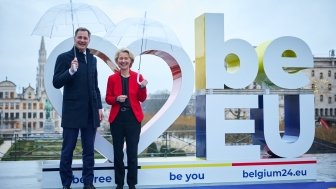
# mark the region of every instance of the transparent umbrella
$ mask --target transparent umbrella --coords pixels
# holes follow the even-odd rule
[[[146,18],[146,12],[144,17],[138,17],[128,18],[119,22],[116,26],[115,29],[111,30],[106,33],[105,37],[112,41],[116,46],[121,47],[125,47],[137,40],[141,40],[140,60],[139,64],[138,73],[138,83],[140,83],[139,80],[141,61],[141,55],[144,49],[146,49],[146,44],[147,40],[162,42],[166,44],[170,45],[172,50],[176,47],[180,47],[181,45],[175,33],[171,29],[164,25],[160,22],[153,19]]]
[[[46,12],[40,19],[33,31],[32,34],[35,35],[45,36],[50,38],[54,37],[69,36],[73,36],[74,32],[74,28],[81,27],[86,27],[93,33],[104,32],[104,34],[115,27],[115,25],[105,13],[100,9],[96,7],[87,4],[79,3],[73,3],[71,2],[66,4],[61,4],[50,8]]]
[[[87,4],[79,3],[74,3],[70,0],[70,3],[65,4],[61,4],[50,8],[46,12],[40,19],[33,31],[32,34],[33,35],[45,36],[51,38],[53,37],[70,36],[74,37],[74,32],[75,28],[81,27],[85,27],[89,29],[93,33],[97,33],[101,32],[104,34],[110,30],[114,29],[115,25],[103,11],[96,7]],[[76,52],[74,49],[74,54],[76,58]]]
[[[146,45],[146,40],[150,40],[163,42],[171,45],[181,47],[180,43],[176,35],[171,29],[164,25],[160,22],[153,19],[147,18],[145,13],[145,17],[138,17],[128,18],[121,21],[116,25],[115,29],[111,30],[106,33],[105,37],[110,39],[115,45],[122,47],[126,46],[138,39],[142,39],[144,43],[143,45]]]

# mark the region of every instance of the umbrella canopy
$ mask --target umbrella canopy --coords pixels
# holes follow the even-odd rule
[[[172,50],[174,46],[181,46],[179,41],[174,33],[166,26],[155,20],[147,18],[145,13],[145,17],[140,17],[128,18],[118,23],[114,30],[109,31],[105,36],[106,38],[110,38],[113,43],[114,44],[119,47],[125,47],[137,40],[141,40],[140,52],[140,57],[138,70],[137,79],[138,84],[140,84],[140,79],[139,81],[140,74],[141,60],[141,56],[142,52],[146,49],[146,44],[147,40],[162,42],[166,44],[170,45]]]
[[[172,30],[158,21],[151,19],[144,17],[140,17],[128,18],[119,22],[116,26],[114,30],[111,30],[106,33],[105,37],[110,39],[116,46],[123,47],[127,46],[133,42],[137,40],[142,39],[144,43],[143,45],[146,46],[146,40],[150,40],[157,41],[180,47],[180,43],[177,37]]]
[[[105,13],[97,7],[86,4],[80,3],[73,3],[71,2],[66,4],[62,4],[52,7],[42,16],[32,32],[33,35],[45,36],[50,38],[54,37],[69,36],[73,36],[73,29],[80,27],[85,27],[89,29],[92,33],[107,32],[110,30],[114,29],[115,25]]]

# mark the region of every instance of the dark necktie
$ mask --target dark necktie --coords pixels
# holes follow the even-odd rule
[[[85,62],[87,65],[87,59],[85,51],[83,54],[84,54]]]

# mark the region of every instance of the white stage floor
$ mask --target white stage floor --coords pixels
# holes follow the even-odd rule
[[[5,189],[16,189],[20,188],[29,189],[38,189],[42,188],[42,161],[0,161],[0,188]],[[332,182],[336,182],[336,154],[313,154],[317,159],[317,181]],[[140,186],[137,188],[150,188],[148,187]],[[220,188],[217,183],[215,188]],[[102,188],[111,188],[113,187],[99,187]],[[188,187],[184,185],[179,187]],[[97,160],[98,163],[102,160]],[[171,158],[167,158],[167,162],[168,160]],[[198,186],[204,186],[203,184]],[[180,186],[174,186],[175,188]]]

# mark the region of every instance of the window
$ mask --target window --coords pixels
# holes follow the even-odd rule
[[[318,115],[318,109],[315,109],[315,117],[319,116]]]
[[[44,109],[43,103],[39,103],[39,108],[40,110]]]
[[[323,116],[323,109],[320,109],[320,116]]]
[[[315,84],[312,84],[311,87],[314,91],[315,88]]]
[[[3,92],[0,92],[0,99],[4,98],[3,97]],[[336,78],[336,74],[335,72],[335,76]]]
[[[314,77],[315,75],[315,71],[313,69],[311,72],[311,76]]]
[[[332,88],[330,87],[332,86],[329,82],[328,86],[328,90],[331,91]]]
[[[19,119],[19,113],[16,113],[15,118],[18,119]]]
[[[323,102],[323,95],[320,95],[320,102]]]
[[[328,77],[331,77],[331,70],[329,70],[328,73]]]
[[[332,102],[332,97],[328,97],[328,103],[331,104]]]
[[[31,103],[28,103],[28,108],[30,111],[32,107]]]
[[[325,116],[328,116],[328,109],[326,107],[325,112]]]
[[[10,98],[13,99],[14,99],[14,92],[10,92]]]
[[[26,117],[26,113],[24,111],[23,116],[24,120]]]
[[[333,109],[331,108],[329,109],[330,115],[331,116],[333,116]]]
[[[323,74],[324,73],[320,72],[320,79],[323,79]]]

